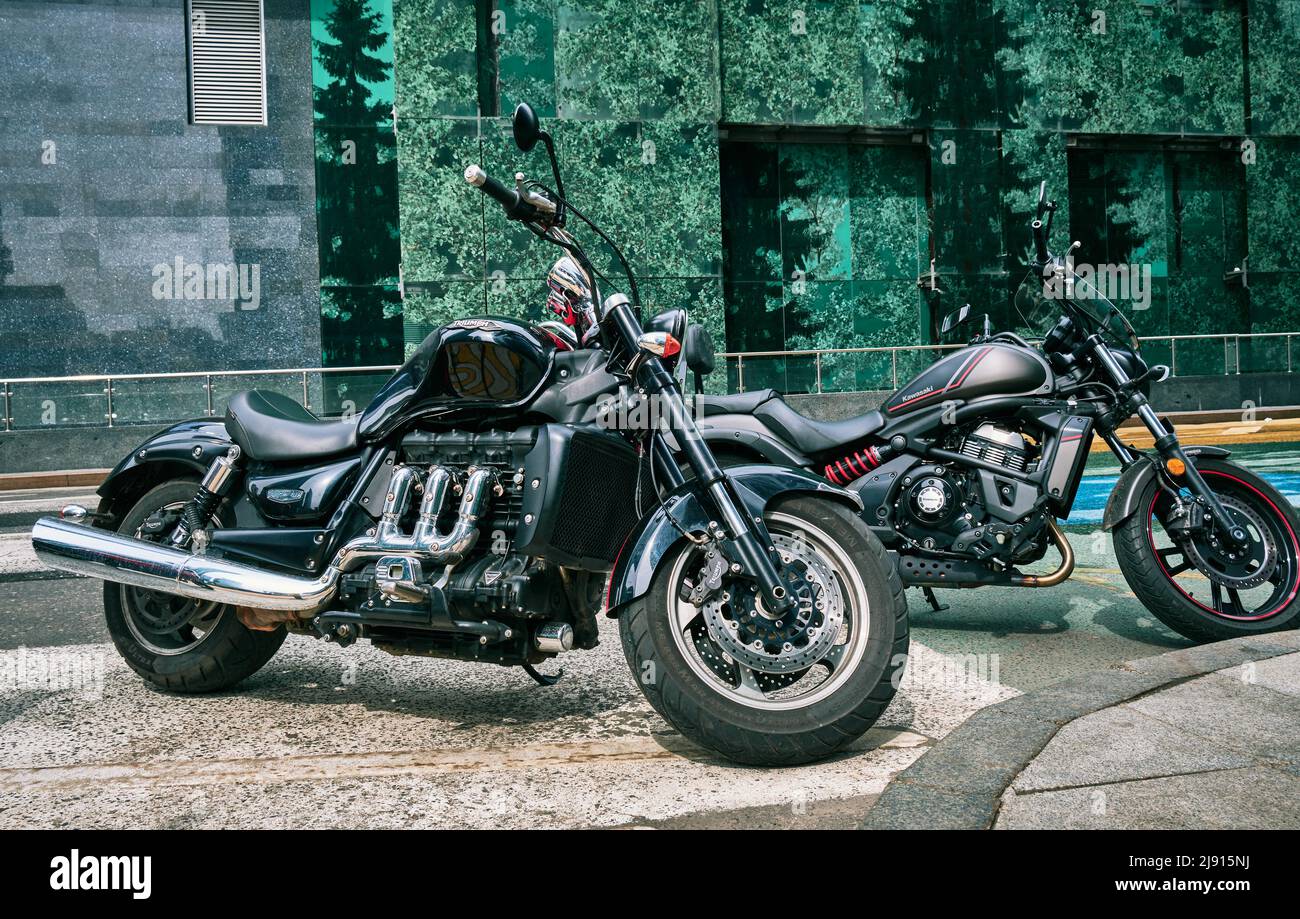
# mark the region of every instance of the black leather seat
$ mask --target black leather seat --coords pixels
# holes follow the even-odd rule
[[[274,391],[263,390],[237,392],[230,398],[225,418],[226,425],[232,439],[250,459],[267,462],[305,460],[332,455],[354,449],[357,443],[357,426],[355,421],[337,421],[321,420],[293,399]]]
[[[769,399],[759,405],[754,412],[754,417],[760,420],[789,443],[805,454],[818,454],[853,444],[880,429],[885,423],[884,416],[878,411],[872,411],[856,417],[837,421],[820,421],[809,418],[796,411],[781,399]]]
[[[741,393],[725,395],[697,395],[695,399],[704,417],[709,417],[726,414],[753,414],[760,404],[780,396],[771,388]]]

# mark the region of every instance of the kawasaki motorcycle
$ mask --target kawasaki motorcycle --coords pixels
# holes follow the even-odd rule
[[[258,390],[233,395],[224,419],[187,421],[150,438],[117,466],[100,488],[97,512],[73,506],[34,525],[36,555],[51,567],[103,579],[107,628],[126,662],[149,683],[176,692],[213,692],[240,682],[268,662],[290,631],[345,646],[363,637],[385,651],[522,667],[543,685],[559,677],[536,669],[559,655],[595,646],[601,606],[617,620],[635,681],[655,709],[690,739],[737,762],[787,765],[827,756],[869,729],[890,701],[909,646],[904,592],[882,544],[861,521],[861,497],[805,470],[755,464],[722,471],[687,410],[674,370],[679,362],[705,360],[681,309],[641,322],[636,281],[616,247],[630,289],[597,299],[597,270],[565,225],[571,215],[613,244],[565,198],[552,141],[523,104],[514,114],[514,139],[523,152],[545,142],[556,189],[517,177],[511,189],[470,165],[464,177],[538,237],[566,250],[551,278],[558,302],[578,305],[571,325],[488,317],[454,320],[428,336],[355,421],[319,419],[284,394]]]
[[[1119,310],[1073,270],[1072,260],[1049,253],[1050,224],[1056,208],[1041,188],[1034,222],[1035,259],[1015,301],[1027,328],[1045,331],[1040,351],[1010,331],[991,335],[987,321],[969,346],[944,356],[886,400],[880,410],[829,423],[801,416],[771,389],[718,397],[701,396],[702,433],[723,465],[760,460],[804,467],[859,496],[865,520],[895,556],[904,584],[922,588],[931,606],[943,610],[932,589],[990,586],[1049,587],[1067,580],[1074,566],[1073,552],[1057,521],[1069,516],[1093,438],[1100,435],[1123,468],[1103,515],[1123,574],[1137,598],[1167,626],[1196,641],[1210,641],[1292,627],[1300,607],[1300,518],[1274,486],[1228,459],[1228,449],[1181,445],[1174,428],[1150,406],[1150,384],[1167,378],[1169,368],[1144,362],[1135,332]],[[1135,414],[1155,438],[1153,451],[1144,452],[1121,442],[1118,428]],[[1041,560],[1053,546],[1061,562],[1045,576],[1023,573],[1021,567]],[[945,335],[971,318],[967,306],[944,321]]]

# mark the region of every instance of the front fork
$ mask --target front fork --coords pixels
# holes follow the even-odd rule
[[[666,424],[713,504],[720,520],[711,522],[709,536],[722,541],[729,535],[735,558],[731,562],[731,574],[752,576],[760,591],[766,608],[776,613],[784,612],[795,605],[782,581],[772,538],[760,516],[750,517],[730,478],[720,466],[695,424],[676,380],[658,357],[649,357],[641,363],[640,374],[648,394],[659,398]],[[650,438],[651,448],[665,467],[675,470],[676,464],[659,434],[652,432]]]
[[[1245,545],[1249,538],[1245,530],[1230,518],[1220,501],[1182,449],[1177,434],[1167,429],[1142,392],[1135,390],[1128,395],[1129,402],[1144,425],[1153,434],[1155,447],[1166,469],[1171,460],[1179,460],[1184,470],[1182,477],[1187,488],[1205,506],[1220,532],[1227,534],[1229,540],[1239,546]],[[1132,381],[1126,371],[1115,359],[1099,336],[1093,335],[1089,341],[1095,356],[1122,391]],[[1135,460],[1132,452],[1120,442],[1115,432],[1111,431],[1105,435],[1107,443],[1126,467]],[[1165,475],[1163,468],[1158,474]]]

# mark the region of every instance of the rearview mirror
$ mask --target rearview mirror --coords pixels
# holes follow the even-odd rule
[[[520,150],[526,152],[531,151],[538,141],[541,133],[538,118],[533,109],[526,103],[520,103],[515,110],[512,121],[514,141]]]
[[[958,310],[947,315],[944,320],[941,327],[941,334],[946,335],[963,324],[968,320],[971,313],[971,308],[970,304],[965,304]]]

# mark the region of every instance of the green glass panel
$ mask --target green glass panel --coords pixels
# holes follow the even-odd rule
[[[860,49],[865,123],[877,127],[924,124],[926,119],[923,95],[927,79],[926,71],[931,58],[926,28],[930,15],[928,0],[871,0],[859,4],[857,43]]]
[[[458,0],[393,0],[396,30],[395,57],[397,68],[396,92],[399,117],[403,119],[440,116],[475,116],[478,112],[477,53],[477,4]]]
[[[846,151],[848,183],[850,197],[852,278],[857,279],[890,279],[914,281],[928,266],[928,220],[925,198],[925,159],[921,148],[898,146],[850,146]]]
[[[961,274],[1000,273],[1003,269],[1001,194],[1001,159],[997,133],[981,131],[932,131],[931,135],[930,168],[933,206],[932,213],[936,267],[941,276],[953,272]]]
[[[723,289],[726,313],[726,351],[731,352],[778,351],[786,349],[784,318],[784,294],[782,286],[774,283],[724,282]]]
[[[400,363],[403,351],[403,306],[398,289],[373,286],[326,287],[321,290],[323,365],[328,366],[370,366]]]
[[[722,238],[725,277],[736,282],[779,282],[782,275],[779,169],[779,153],[776,144],[722,144],[720,151]]]
[[[860,124],[865,111],[857,3],[840,0],[832,2],[808,2],[804,0],[719,0],[721,45],[723,117],[725,121],[754,123],[827,124]]]
[[[311,0],[314,108],[316,124],[328,127],[345,127],[391,125],[391,111],[394,101],[393,52],[393,13],[391,0]]]
[[[679,122],[651,121],[640,123],[639,154],[633,164],[629,194],[634,209],[642,214],[641,247],[634,265],[650,277],[717,277],[721,270],[721,210],[718,141],[715,126]]]
[[[407,284],[451,280],[483,279],[484,275],[484,199],[481,193],[463,181],[464,166],[481,160],[478,124],[472,120],[436,119],[404,121],[398,138],[399,162],[398,172],[403,276]]]
[[[316,128],[316,181],[321,283],[325,286],[380,284],[396,285],[400,252],[398,225],[398,166],[395,140],[391,128]]]
[[[1296,102],[1295,80],[1296,76],[1295,55],[1300,43],[1300,0],[1248,0],[1250,101],[1252,133],[1268,135],[1300,135],[1300,106]]]
[[[1292,138],[1257,138],[1251,163],[1246,168],[1249,267],[1255,272],[1290,271],[1300,270],[1300,252],[1295,243],[1295,217],[1300,211],[1300,140]]]
[[[495,39],[500,112],[507,115],[521,102],[527,102],[541,117],[553,117],[556,113],[556,59],[555,57],[557,0],[500,0],[496,3],[491,26]]]
[[[851,272],[851,224],[849,212],[849,184],[847,147],[842,145],[790,144],[781,146],[779,166],[780,207],[783,278],[788,282],[800,280],[847,280]]]

